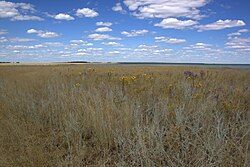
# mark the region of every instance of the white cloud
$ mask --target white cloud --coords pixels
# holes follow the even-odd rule
[[[112,26],[112,23],[110,22],[97,22],[96,25],[99,26],[103,26],[108,27]]]
[[[38,45],[28,46],[29,49],[35,49],[42,48],[47,47],[42,45],[42,44],[36,44]]]
[[[117,42],[104,42],[101,44],[105,45],[112,46],[123,46],[123,45]]]
[[[89,55],[93,56],[97,55],[101,56],[99,55],[103,55],[103,48],[94,48],[90,47],[92,48],[81,49],[77,50],[77,51],[76,55],[79,56],[84,56]]]
[[[162,42],[172,44],[179,44],[184,43],[187,41],[184,39],[170,38],[161,36],[159,37],[155,37],[155,42]]]
[[[140,45],[132,51],[135,53],[133,54],[140,55],[140,57],[147,56],[153,56],[158,55],[156,56],[163,55],[169,55],[171,51],[173,51],[172,49],[164,48],[160,48],[156,45],[148,45],[142,44]]]
[[[115,3],[117,4],[113,7],[112,8],[113,11],[119,12],[124,14],[125,13],[127,12],[122,8],[121,3]]]
[[[21,21],[26,20],[35,20],[39,21],[44,20],[40,17],[31,15],[32,14],[35,12],[34,6],[28,3],[17,3],[4,1],[0,1],[0,18],[8,18],[12,20],[12,21],[19,20]]]
[[[219,20],[213,23],[208,24],[204,25],[197,26],[199,32],[200,31],[216,30],[220,30],[222,29],[236,27],[243,26],[245,25],[244,21],[240,20],[232,20],[226,19],[228,20]]]
[[[120,52],[116,50],[114,51],[110,51],[109,54],[120,54]]]
[[[113,11],[122,11],[123,10],[121,4],[122,3],[115,3],[117,4],[113,7],[112,8]]]
[[[91,9],[87,8],[83,8],[81,9],[77,9],[76,14],[76,16],[81,17],[92,17],[90,18],[94,17],[97,17],[99,14],[95,11]]]
[[[107,53],[114,55],[115,54],[120,54],[120,52],[118,51],[111,51]]]
[[[28,32],[26,33],[33,34],[37,34],[37,36],[44,38],[54,38],[59,36],[57,33],[53,32],[39,30],[31,29],[30,29],[26,31]]]
[[[242,29],[237,32],[244,33],[250,32],[250,30],[246,29]]]
[[[26,38],[22,38],[16,37],[14,38],[10,38],[9,41],[12,42],[28,42],[35,41],[35,39]]]
[[[70,40],[70,43],[74,43],[79,44],[85,43],[85,41],[81,40]]]
[[[174,50],[172,49],[164,48],[166,49],[157,49],[153,51],[153,54],[167,54],[172,51]]]
[[[96,41],[103,40],[120,40],[121,38],[112,37],[112,36],[105,34],[100,34],[94,33],[96,34],[92,34],[88,35],[88,39],[89,38]]]
[[[39,36],[43,38],[52,38],[60,36],[56,33],[54,32],[44,32],[42,33],[38,33],[38,37]]]
[[[27,29],[27,33],[31,34],[32,33],[38,33],[38,30],[33,29],[29,29],[28,31]]]
[[[19,52],[21,51],[17,50],[12,51],[15,53],[21,53]]]
[[[7,40],[6,37],[0,37],[0,43],[8,42],[8,38]]]
[[[165,18],[167,19],[163,19],[160,23],[155,24],[155,26],[161,27],[165,29],[170,28],[178,29],[182,29],[198,24],[198,22],[197,21],[189,20],[179,20],[175,18]]]
[[[0,39],[0,43],[7,42],[28,42],[35,41],[35,39],[25,38],[21,38],[17,37],[11,38],[1,37]]]
[[[212,47],[212,45],[211,44],[207,44],[200,42],[198,43],[197,43],[193,45],[187,46],[189,47],[184,47],[185,50],[194,51],[194,50],[203,51],[216,51],[210,47]]]
[[[201,18],[202,16],[200,12],[199,8],[205,6],[208,2],[209,4],[210,0],[162,0],[124,0],[124,4],[129,8],[133,15],[139,18],[158,18],[179,17],[183,17],[197,19]]]
[[[90,47],[92,48],[87,48],[86,51],[102,51],[104,49],[102,48],[96,48]]]
[[[93,43],[90,43],[86,41],[80,40],[71,40],[70,43],[75,45],[76,46],[93,46]],[[71,44],[71,46],[72,46],[72,45]]]
[[[205,49],[206,50],[213,45],[209,44],[207,44],[203,43],[199,42],[201,43],[196,43],[195,45],[191,45],[193,49],[203,49],[204,50]]]
[[[99,32],[108,32],[112,31],[112,29],[108,27],[102,27],[98,28],[94,31]]]
[[[87,42],[89,43],[84,43],[83,46],[93,46],[93,43]]]
[[[121,32],[121,34],[126,36],[129,37],[141,36],[144,35],[150,31],[144,29],[142,30],[131,30],[130,32],[126,31]]]
[[[6,49],[11,50],[22,50],[33,49],[37,49],[47,47],[41,44],[36,44],[38,45],[8,45],[6,48]]]
[[[138,48],[142,48],[151,49],[159,47],[156,45],[148,45],[142,44],[138,46]]]
[[[15,3],[3,1],[0,1],[0,18],[9,18],[14,17],[20,14]]]
[[[229,41],[226,44],[227,48],[234,49],[242,51],[250,51],[250,38],[245,38],[235,37],[231,37],[230,39],[229,37]]]
[[[0,29],[0,35],[4,35],[8,33],[8,31],[4,29]]]
[[[63,43],[59,42],[47,42],[43,43],[43,45],[53,47],[58,47],[63,46]]]
[[[85,52],[79,52],[75,54],[77,55],[75,56],[84,56],[88,54]]]
[[[132,51],[132,48],[126,48],[122,47],[124,48],[118,48],[118,50],[125,51]]]
[[[41,21],[45,19],[41,19],[43,18],[37,16],[23,15],[19,15],[17,16],[16,16],[10,19],[13,21],[26,21],[30,20],[37,21]]]
[[[227,36],[231,37],[234,36],[239,36],[243,34],[241,33],[246,33],[250,32],[250,30],[246,29],[243,29],[239,30],[236,32],[228,34]]]
[[[75,18],[67,14],[61,13],[58,14],[52,17],[55,19],[60,20],[69,20],[67,21],[71,20],[75,20],[73,19]]]
[[[230,36],[240,36],[241,34],[241,33],[237,31],[238,32],[231,33],[226,36],[232,37]]]

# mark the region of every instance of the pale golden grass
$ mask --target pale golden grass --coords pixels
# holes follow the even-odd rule
[[[162,67],[99,65],[54,65],[46,66],[32,65],[26,66],[22,65],[14,66],[5,65],[0,67],[0,166],[174,166],[234,166],[249,166],[249,132],[250,74],[249,70],[225,69],[206,69],[187,67]],[[187,70],[197,73],[198,77],[187,77],[182,73]],[[202,69],[205,75],[201,78],[200,73]]]

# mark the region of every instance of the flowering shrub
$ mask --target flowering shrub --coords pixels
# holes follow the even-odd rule
[[[184,75],[187,79],[189,77],[194,78],[198,76],[198,75],[190,71],[184,71]]]

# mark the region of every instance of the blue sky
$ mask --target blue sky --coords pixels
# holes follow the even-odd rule
[[[106,0],[44,0],[40,1],[34,0],[14,0],[10,1],[0,1],[0,61],[41,62],[51,62],[72,61],[76,60],[106,62],[129,61],[172,62],[183,62],[192,63],[196,62],[213,63],[250,63],[250,38],[249,17],[250,1],[246,0],[144,0],[122,0],[118,1]]]

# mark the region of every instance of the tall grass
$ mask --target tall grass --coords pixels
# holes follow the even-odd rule
[[[134,166],[244,166],[248,166],[250,162],[249,155],[249,132],[250,74],[249,70],[223,69],[203,69],[188,67],[151,67],[88,65],[57,65],[52,66],[0,66],[0,166]],[[192,75],[184,72],[189,71]]]

